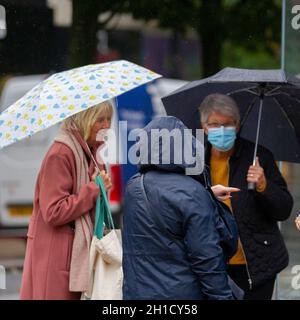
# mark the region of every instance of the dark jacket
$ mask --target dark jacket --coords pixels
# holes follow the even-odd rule
[[[141,165],[140,170],[144,175],[144,186],[151,208],[148,212],[141,186],[141,177],[140,173],[131,178],[127,186],[125,194],[123,229],[123,268],[124,274],[123,295],[124,299],[145,299],[149,300],[166,299],[232,299],[232,293],[228,283],[225,259],[221,245],[222,239],[218,230],[226,228],[217,212],[216,204],[210,194],[199,181],[190,176],[186,176],[184,172],[186,164],[176,165],[171,161],[171,165]],[[152,121],[145,129],[148,133],[153,128],[185,128],[181,122],[173,117],[164,117]],[[156,223],[153,213],[160,215],[163,226],[169,232],[164,232],[161,226]],[[236,247],[237,234],[235,234],[234,242]]]
[[[273,157],[272,153],[260,145],[257,154],[260,164],[263,168],[267,181],[267,186],[265,191],[261,193],[247,190],[247,172],[253,160],[254,144],[242,138],[237,138],[235,145],[235,150],[229,161],[229,186],[241,188],[241,192],[233,194],[231,201],[233,213],[236,219],[238,226],[240,238],[244,251],[247,262],[250,279],[249,286],[257,286],[272,278],[288,265],[288,253],[281,234],[279,230],[277,222],[286,220],[290,215],[293,205],[293,201],[292,197],[287,189],[287,185],[279,171]],[[206,152],[206,163],[209,164],[211,146],[209,143]]]

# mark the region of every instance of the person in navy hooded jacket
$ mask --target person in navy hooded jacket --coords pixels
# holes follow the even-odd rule
[[[226,264],[230,257],[236,252],[238,235],[235,222],[229,210],[224,209],[223,215],[227,215],[225,224],[218,211],[218,202],[210,188],[205,184],[205,169],[201,175],[189,174],[187,169],[192,167],[190,158],[177,165],[176,157],[183,151],[170,139],[170,163],[164,163],[163,139],[158,139],[159,143],[151,149],[151,131],[166,129],[170,131],[176,129],[182,133],[186,128],[182,122],[174,117],[161,117],[150,122],[144,129],[144,136],[140,137],[138,144],[140,148],[138,154],[142,158],[138,173],[129,180],[125,193],[123,225],[123,269],[124,273],[123,296],[124,300],[147,300],[188,299],[203,300],[207,299],[224,300],[233,300],[232,284],[226,272]],[[192,143],[193,155],[203,147],[193,136]],[[147,144],[148,146],[147,162],[140,153]],[[159,161],[155,161],[153,153],[157,153]]]

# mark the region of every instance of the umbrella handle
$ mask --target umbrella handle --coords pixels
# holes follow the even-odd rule
[[[262,113],[263,102],[264,96],[263,91],[260,96],[260,102],[259,111],[257,127],[256,137],[255,146],[254,154],[253,159],[253,166],[255,165],[256,161],[257,152],[259,136],[260,128]],[[248,190],[250,191],[254,191],[256,188],[256,183],[253,183],[249,182],[248,185]]]
[[[249,182],[248,185],[248,191],[254,191],[256,188],[256,184],[251,182]]]
[[[256,190],[256,183],[252,182],[248,182],[248,191],[252,191]],[[256,150],[255,152],[253,162],[253,166],[255,166],[256,160]]]

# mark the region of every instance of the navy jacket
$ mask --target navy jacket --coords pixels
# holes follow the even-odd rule
[[[129,180],[125,194],[123,226],[123,268],[124,274],[123,295],[124,299],[145,299],[149,300],[166,299],[233,299],[226,271],[226,259],[221,245],[226,228],[218,213],[217,206],[213,197],[196,177],[185,175],[184,170],[188,164],[176,165],[172,162],[172,152],[170,165],[159,164],[141,165],[140,172]],[[185,128],[181,121],[173,117],[164,117],[154,120],[144,128],[148,133],[154,128],[177,128],[181,130]],[[146,201],[141,188],[141,173],[144,173],[144,186],[151,208],[149,213],[146,208]],[[161,221],[168,232],[164,232],[153,217],[153,213],[160,215]],[[232,244],[234,253],[237,241],[236,234]],[[232,229],[235,230],[236,226],[233,221]]]

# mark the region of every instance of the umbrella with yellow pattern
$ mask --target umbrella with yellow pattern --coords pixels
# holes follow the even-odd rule
[[[52,126],[75,114],[107,100],[112,99],[139,86],[158,78],[162,76],[145,68],[124,60],[119,60],[105,63],[89,65],[54,74],[36,86],[20,99],[0,114],[0,149],[11,144]]]

